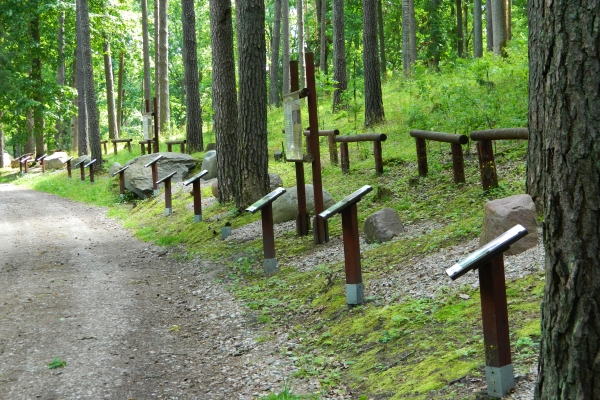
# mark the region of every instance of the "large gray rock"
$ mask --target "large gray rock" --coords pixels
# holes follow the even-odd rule
[[[49,170],[53,170],[65,168],[64,162],[69,158],[68,154],[64,152],[55,152],[45,158],[45,164],[47,169]]]
[[[118,171],[124,167],[118,162],[115,162],[110,166],[108,171],[109,177],[111,177]]]
[[[480,242],[481,247],[517,224],[524,226],[528,230],[529,234],[512,245],[509,250],[504,253],[507,255],[514,255],[536,246],[538,241],[537,230],[537,222],[535,205],[531,197],[527,194],[523,194],[495,200],[487,202],[484,209],[484,217]]]
[[[1,167],[10,167],[11,165],[11,161],[15,160],[14,159],[9,153],[5,152],[3,154],[3,166]]]
[[[386,242],[400,235],[404,230],[402,222],[398,214],[394,209],[388,208],[384,208],[369,216],[365,221],[364,228],[364,232],[367,243],[379,243]]]
[[[283,187],[283,182],[281,178],[278,174],[274,173],[269,173],[269,177],[270,189],[272,191],[276,189],[276,188]]]
[[[218,181],[216,178],[211,184],[211,191],[213,195],[215,198],[219,198],[219,194]]]
[[[217,177],[217,155],[215,150],[211,150],[206,153],[204,158],[202,162],[201,170],[206,170],[209,172],[201,179],[206,180],[212,179]]]
[[[297,187],[295,186],[285,190],[287,191],[272,203],[273,211],[273,217],[274,223],[280,223],[295,220],[298,214],[297,199]],[[306,184],[305,186],[307,206],[307,210],[312,216],[314,213],[314,189],[312,184]],[[324,188],[323,193],[324,208],[326,209],[335,204],[335,200],[332,197]]]
[[[158,179],[161,179],[173,172],[177,172],[172,179],[173,183],[182,181],[197,164],[197,160],[190,156],[191,155],[169,152],[161,152],[141,156],[133,159],[126,163],[129,167],[125,172],[125,185],[127,189],[143,199],[153,196],[153,184],[152,180],[151,167],[146,168],[143,166],[154,160],[159,154],[164,157],[158,161]]]

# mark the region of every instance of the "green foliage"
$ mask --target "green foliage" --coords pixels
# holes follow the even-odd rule
[[[54,357],[51,363],[47,364],[47,368],[49,369],[53,369],[62,368],[67,366],[67,362],[60,359],[61,358],[56,357]]]

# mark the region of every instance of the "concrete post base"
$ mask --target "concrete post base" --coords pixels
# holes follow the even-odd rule
[[[504,396],[515,386],[514,379],[513,364],[509,364],[502,367],[494,367],[486,366],[486,378],[488,393],[490,397],[500,398]]]
[[[170,216],[172,213],[172,209],[170,208],[165,208],[165,216]]]
[[[357,284],[346,284],[346,300],[347,304],[351,305],[364,304],[364,287],[362,282]]]
[[[194,222],[197,223],[202,221],[202,215],[194,215]]]
[[[267,273],[271,273],[275,271],[277,267],[276,257],[271,259],[264,259],[263,263],[264,271]]]

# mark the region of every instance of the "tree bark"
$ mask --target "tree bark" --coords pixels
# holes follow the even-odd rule
[[[271,106],[279,107],[281,105],[280,101],[279,90],[279,56],[281,24],[281,0],[274,0],[274,12],[273,31],[271,39],[271,52],[270,75],[270,91],[269,102]]]
[[[238,180],[239,194],[236,198],[237,209],[242,210],[265,195],[269,189],[267,138],[266,76],[265,72],[266,56],[266,48],[264,31],[265,15],[264,0],[236,0],[238,35],[238,72],[239,80],[238,137],[239,171]]]
[[[382,0],[377,0],[377,19],[378,27],[379,49],[380,60],[381,74],[383,81],[386,77],[386,63],[385,46],[384,25],[382,4]],[[335,20],[334,23],[334,54],[335,52],[335,40],[336,42],[335,33]],[[342,3],[342,22],[343,20],[343,1]],[[335,97],[334,99],[334,109],[335,107]],[[335,7],[335,0],[334,1],[333,7]],[[335,8],[334,10],[334,19],[335,17]],[[343,30],[343,24],[342,27]]]
[[[79,113],[71,118],[71,145],[70,149],[78,154],[79,132],[78,125]],[[76,49],[74,53],[72,64],[72,68],[71,87],[75,89],[78,94],[78,69],[76,61],[78,57],[78,47],[76,44]],[[79,103],[78,100],[78,95],[75,95],[72,101],[73,107],[77,108]],[[79,38],[77,37],[75,42],[79,42]]]
[[[151,101],[153,110],[156,114],[156,122],[160,127],[160,113],[159,111],[161,102],[160,101],[161,90],[160,89],[161,80],[160,79],[160,64],[159,60],[160,50],[160,37],[159,33],[160,13],[160,0],[154,0],[154,69],[154,96],[156,99],[156,103]],[[158,109],[154,109],[155,103]],[[161,0],[164,1],[168,0]]]
[[[457,42],[457,49],[458,57],[462,58],[464,56],[463,51],[463,46],[464,42],[462,22],[462,0],[456,0],[456,20]]]
[[[81,7],[79,3],[80,0],[77,0],[76,5],[76,33],[77,37],[76,50],[77,55],[76,60],[80,61],[76,62],[77,74],[76,82],[78,97],[78,121],[77,125],[78,129],[78,155],[80,156],[89,154],[88,116],[87,111],[85,87],[85,81],[83,55],[83,32],[81,20]]]
[[[506,33],[507,41],[510,41],[512,37],[512,0],[506,0],[506,29]]]
[[[441,40],[440,19],[438,7],[438,0],[432,0],[427,3],[428,7],[428,21],[430,28],[430,36],[428,48],[428,54],[430,66],[431,66],[437,71],[439,71],[439,63],[440,59],[439,44]]]
[[[124,53],[125,52],[121,51],[120,58],[118,76],[118,90],[117,113],[117,130],[116,132],[118,138],[121,134],[122,114],[122,108],[124,92],[123,93],[124,63]]]
[[[159,50],[160,94],[159,108],[160,114],[159,122],[161,136],[167,135],[170,128],[170,97],[168,67],[168,0],[160,0],[159,21]]]
[[[303,9],[303,4],[302,0],[297,0],[296,6],[297,18],[297,30],[298,50],[299,72],[299,87],[302,88],[305,86],[305,77],[304,54],[304,32]]]
[[[482,28],[482,4],[481,0],[474,0],[473,15],[473,42],[474,56],[479,58],[483,56]]]
[[[106,85],[107,99],[107,111],[109,135],[109,139],[114,139],[118,138],[117,127],[117,120],[115,107],[114,90],[114,80],[110,44],[106,35],[103,35],[104,43],[103,47],[104,57],[104,68]]]
[[[600,123],[600,98],[597,93],[600,82],[600,64],[597,50],[600,45],[600,32],[597,24],[600,0],[528,0],[529,32],[529,135],[527,180],[529,194],[540,198],[544,208],[545,288],[541,311],[541,335],[538,380],[535,393],[535,399],[573,399],[590,400],[600,398],[600,380],[598,376],[600,357],[600,203],[600,152],[598,148],[598,127]]]
[[[5,135],[3,127],[1,120],[3,116],[3,111],[0,111],[0,168],[4,168],[4,162],[5,142]]]
[[[89,127],[89,141],[92,159],[96,159],[95,167],[99,172],[103,167],[101,140],[94,83],[90,36],[90,29],[88,7],[88,0],[77,0],[80,7],[80,12],[79,12],[81,28],[82,46],[81,52],[82,54],[81,63],[83,68],[85,97],[86,102],[88,129]]]
[[[384,121],[384,112],[381,87],[380,71],[377,42],[377,33],[376,0],[362,0],[363,8],[363,54],[365,97],[365,126],[370,126]]]
[[[144,100],[152,101],[151,86],[150,60],[149,45],[148,11],[147,0],[141,0],[142,16],[142,36],[143,62],[144,78],[143,82],[144,90]]]
[[[411,59],[410,42],[410,18],[409,5],[408,0],[402,0],[402,55],[403,71],[406,76],[410,76]],[[364,13],[363,16],[364,19]]]
[[[35,154],[36,158],[44,154],[45,149],[44,136],[44,128],[45,123],[43,113],[43,100],[42,87],[43,83],[42,78],[42,63],[39,51],[35,51],[32,59],[31,74],[33,93],[32,99],[37,103],[33,109],[34,126],[33,130],[35,139]],[[40,25],[39,16],[36,14],[30,24],[32,39],[35,46],[39,49],[41,44]]]
[[[217,173],[219,193],[219,202],[224,203],[233,200],[237,195],[238,158],[237,139],[237,119],[231,116],[237,116],[236,81],[233,42],[232,7],[230,0],[210,0],[210,21],[213,77],[212,86],[213,91],[212,102],[214,113],[214,127],[217,150]]]
[[[416,22],[414,4],[414,0],[408,0],[409,12],[409,17],[410,39],[410,48],[411,64],[416,63],[417,57],[416,34]]]
[[[35,146],[34,123],[34,117],[32,108],[28,108],[26,112],[26,118],[27,140],[24,149],[24,153],[35,153]]]
[[[506,35],[505,14],[505,0],[491,0],[492,4],[493,32],[493,51],[495,55],[501,56],[505,56]]]
[[[58,86],[64,86],[66,82],[66,73],[65,50],[64,28],[65,26],[65,15],[64,11],[60,11],[58,17],[57,42],[58,59],[57,60],[57,73],[56,82]],[[54,139],[54,143],[55,148],[63,148],[65,145],[65,124],[62,116],[58,116],[55,126],[56,132]]]
[[[347,88],[347,75],[346,66],[345,47],[344,0],[333,0],[332,4],[333,24],[333,34],[334,80],[336,81],[334,94],[333,97],[333,111],[335,112],[339,108],[342,103],[342,94]]]
[[[492,52],[493,50],[493,23],[492,2],[493,0],[486,0],[486,45],[487,51]]]
[[[282,0],[282,69],[283,73],[282,90],[283,95],[290,93],[290,69],[289,65],[290,61],[290,36],[289,13],[289,0]]]
[[[327,53],[327,45],[326,22],[327,0],[320,0],[321,9],[319,11],[321,17],[320,20],[320,50],[319,67],[322,72],[326,75],[328,74]]]
[[[189,153],[198,152],[204,150],[202,131],[202,113],[200,99],[197,55],[197,47],[195,25],[195,19],[194,0],[182,0],[182,18],[183,40],[183,55],[186,90],[186,135]]]

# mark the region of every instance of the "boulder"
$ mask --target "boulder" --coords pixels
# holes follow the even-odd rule
[[[273,217],[274,223],[280,223],[295,220],[298,214],[297,199],[297,187],[295,186],[285,190],[287,191],[272,203],[273,211]],[[306,184],[305,186],[307,206],[307,210],[311,215],[314,214],[314,189],[312,184]],[[332,206],[335,202],[331,195],[323,188],[323,194],[324,208],[326,209]]]
[[[206,153],[204,158],[202,162],[201,170],[206,170],[209,172],[201,179],[206,180],[212,179],[217,177],[217,155],[215,150],[211,150]]]
[[[5,152],[3,154],[3,165],[1,166],[0,167],[7,167],[11,166],[11,162],[15,160],[14,159],[9,153]],[[18,165],[17,166],[18,168]]]
[[[10,161],[10,167],[13,168],[21,168],[19,167],[20,163],[19,160],[14,160]]]
[[[65,167],[64,163],[69,157],[67,153],[63,152],[55,152],[45,158],[45,164],[47,169],[49,170],[53,170],[62,169]]]
[[[85,160],[84,163],[90,162],[88,161],[91,160],[90,155],[83,155],[79,157],[77,157],[72,159],[70,163],[72,167],[78,164],[80,161]],[[76,167],[79,168],[79,167],[80,166]]]
[[[152,180],[151,167],[146,168],[143,166],[154,160],[159,154],[164,157],[158,161],[158,178],[160,179],[173,172],[178,172],[171,178],[173,183],[182,181],[197,164],[197,161],[191,155],[169,152],[161,152],[141,156],[133,159],[126,163],[129,167],[125,172],[124,176],[125,180],[125,186],[127,189],[143,199],[153,196],[153,184]]]
[[[370,216],[365,220],[364,231],[367,243],[380,243],[389,241],[393,238],[399,236],[404,230],[403,224],[397,212],[391,208],[383,208]]]
[[[272,191],[276,189],[276,188],[283,187],[283,182],[281,178],[278,174],[274,173],[269,173],[270,192],[271,191]]]
[[[111,177],[118,171],[123,167],[120,163],[116,162],[115,162],[110,166],[108,171],[109,177]]]
[[[527,230],[530,233],[512,245],[509,250],[504,253],[507,255],[514,255],[536,246],[538,242],[537,227],[537,218],[535,205],[531,197],[525,194],[508,197],[487,202],[484,209],[484,216],[480,243],[481,247],[517,224],[524,226]]]
[[[206,146],[205,147],[205,151],[209,151],[216,150],[216,144],[214,143],[210,143]]]
[[[215,198],[218,198],[219,196],[218,180],[216,179],[212,182],[211,187],[211,189],[212,193]]]

